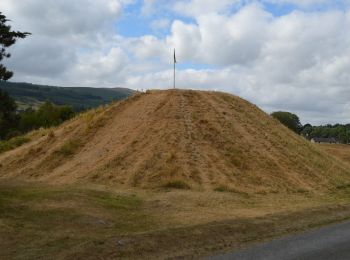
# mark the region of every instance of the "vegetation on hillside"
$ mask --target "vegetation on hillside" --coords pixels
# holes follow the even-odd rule
[[[70,106],[57,106],[49,102],[45,102],[42,106],[40,106],[38,110],[29,109],[19,114],[19,122],[18,129],[23,133],[42,127],[47,128],[52,126],[56,126],[69,119],[73,117],[76,114]]]
[[[7,151],[14,149],[30,141],[30,138],[23,136],[17,136],[19,137],[14,137],[8,140],[0,140],[0,154]]]
[[[25,83],[17,83],[0,81],[0,90],[3,90],[9,93],[19,105],[18,110],[24,110],[27,108],[31,107],[35,108],[40,106],[43,102],[49,101],[57,105],[69,105],[76,111],[80,111],[91,108],[94,108],[104,104],[110,103],[111,101],[124,99],[133,94],[134,90],[123,88],[97,88],[75,87],[59,87],[47,86]]]
[[[38,110],[28,109],[25,111],[16,114],[16,105],[13,99],[5,92],[0,91],[0,140],[9,139],[16,136],[29,132],[29,131],[43,127],[47,128],[52,126],[56,126],[60,124],[66,120],[72,118],[75,114],[72,108],[68,106],[57,106],[49,102],[45,102],[44,104],[40,106]],[[12,147],[11,145],[8,147]]]
[[[317,126],[313,126],[310,124],[305,124],[303,127],[298,116],[295,114],[288,112],[284,112],[280,111],[278,112],[274,112],[270,115],[279,121],[287,127],[292,130],[296,133],[301,135],[310,140],[313,138],[334,138],[341,143],[346,144],[350,142],[350,124],[346,124],[344,125],[340,124],[336,124],[332,125],[330,124]]]

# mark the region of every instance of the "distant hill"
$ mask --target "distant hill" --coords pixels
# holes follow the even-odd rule
[[[61,87],[41,85],[26,83],[19,83],[0,81],[0,89],[7,91],[16,101],[19,105],[19,109],[24,109],[28,107],[36,107],[46,101],[49,101],[58,105],[69,105],[78,111],[99,106],[99,105],[108,103],[114,100],[118,100],[123,99],[131,95],[135,91],[125,88],[98,88],[76,87]]]
[[[285,194],[311,192],[318,193],[335,189],[350,182],[350,167],[322,150],[317,146],[294,133],[277,121],[250,103],[235,96],[223,93],[182,90],[170,90],[166,91],[150,91],[138,94],[121,102],[112,104],[104,108],[83,113],[49,132],[38,131],[31,134],[29,142],[21,147],[0,155],[0,178],[17,178],[62,183],[87,182],[147,188],[171,187],[204,190],[229,191],[238,194],[256,194],[276,193]]]

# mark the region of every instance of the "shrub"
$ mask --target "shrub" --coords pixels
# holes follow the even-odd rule
[[[20,136],[18,136],[5,141],[0,141],[0,153],[2,153],[11,150],[20,146],[30,141],[30,139],[26,137]]]
[[[299,134],[302,129],[302,124],[301,126],[300,120],[298,116],[289,112],[277,111],[279,112],[273,112],[271,115],[271,116],[279,121],[284,125],[296,133]]]
[[[81,143],[77,140],[70,140],[65,143],[64,143],[62,147],[55,152],[57,153],[64,156],[69,156],[74,154],[78,149],[81,145]]]
[[[75,114],[72,108],[68,106],[57,106],[49,102],[45,102],[37,111],[31,109],[27,109],[27,110],[19,114],[20,119],[19,122],[19,127],[18,125],[19,130],[23,132],[27,132],[42,127],[47,128],[52,126],[56,126],[67,120],[71,119]]]

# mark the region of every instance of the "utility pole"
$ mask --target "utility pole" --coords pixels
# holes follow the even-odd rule
[[[176,62],[176,57],[175,48],[174,50],[174,82],[172,83],[174,83],[173,87],[175,90],[176,84],[176,66],[177,60]]]

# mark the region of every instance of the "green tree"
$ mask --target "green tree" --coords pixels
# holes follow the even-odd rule
[[[11,31],[11,26],[6,24],[9,20],[0,12],[0,81],[3,80],[5,81],[9,79],[13,76],[13,72],[7,70],[7,69],[2,63],[3,59],[11,56],[9,52],[8,53],[6,49],[15,44],[17,38],[24,38],[30,34],[26,32]],[[0,139],[4,139],[9,133],[11,129],[16,127],[17,120],[16,111],[16,105],[13,99],[4,91],[0,90]]]
[[[30,33],[26,32],[13,31],[11,30],[11,26],[6,24],[9,20],[0,12],[0,61],[1,63],[4,58],[9,58],[11,55],[6,49],[16,43],[16,39],[19,38],[23,38],[27,37]],[[0,63],[0,80],[6,80],[10,79],[13,75],[13,72],[7,70],[7,69],[4,65]]]
[[[19,127],[20,131],[24,133],[42,127],[46,127],[56,126],[69,119],[73,117],[75,114],[74,110],[69,106],[57,106],[47,101],[39,107],[40,108],[36,111],[32,109],[28,109],[20,114],[20,118]]]
[[[305,137],[309,138],[310,139],[312,131],[313,131],[313,126],[310,124],[305,124],[302,129],[300,133]]]
[[[347,144],[350,142],[350,124],[344,125],[339,124],[331,125],[330,124],[318,126],[313,126],[309,124],[305,124],[301,132],[301,134],[309,139],[322,137],[323,138],[336,138],[340,143],[344,143]]]
[[[15,102],[7,93],[0,90],[0,139],[5,139],[5,137],[9,134],[10,130],[16,127],[17,121],[16,109],[17,107]]]
[[[302,129],[302,124],[301,124],[298,116],[289,112],[277,111],[279,112],[274,112],[271,114],[272,116],[294,132],[299,134]]]

